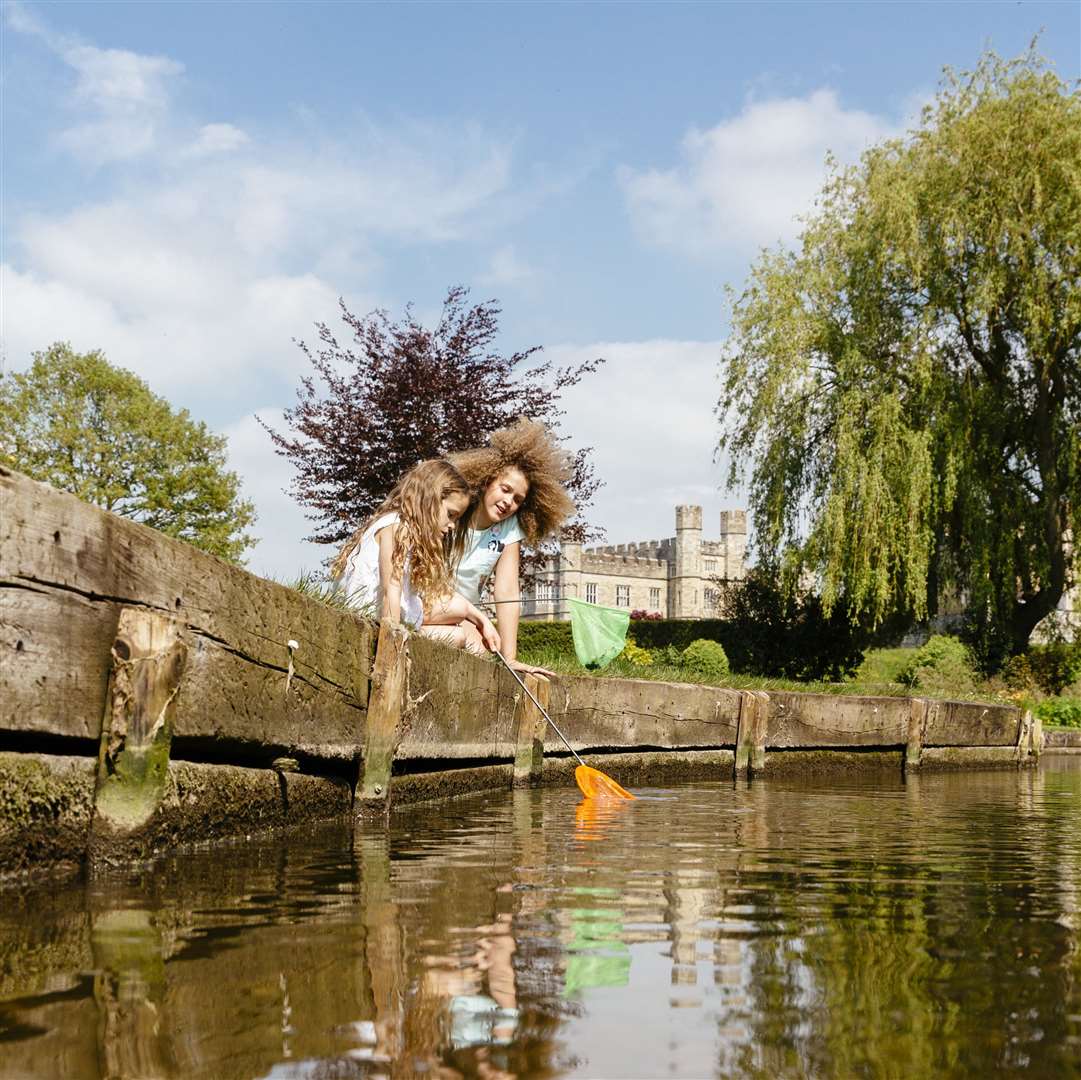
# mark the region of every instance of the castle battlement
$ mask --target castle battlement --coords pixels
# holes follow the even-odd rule
[[[702,539],[702,507],[690,505],[675,507],[676,536],[586,548],[568,543],[538,574],[533,598],[526,600],[523,617],[535,619],[565,617],[565,606],[555,597],[577,597],[598,604],[644,610],[675,618],[693,618],[719,615],[721,582],[741,579],[745,573],[747,527],[746,510],[721,510],[719,538]]]

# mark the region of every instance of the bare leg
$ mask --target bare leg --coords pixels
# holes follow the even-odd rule
[[[465,635],[461,626],[449,625],[436,625],[426,624],[421,627],[421,634],[456,648],[462,648],[466,646]]]
[[[479,656],[485,656],[489,654],[484,644],[479,630],[470,622],[462,622],[458,628],[463,634],[462,646],[467,651]]]

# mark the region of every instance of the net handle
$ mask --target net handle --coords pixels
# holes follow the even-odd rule
[[[583,766],[586,764],[580,756],[573,748],[563,733],[551,718],[548,713],[530,690],[524,681],[498,649],[495,653],[522,688],[577,761]]]

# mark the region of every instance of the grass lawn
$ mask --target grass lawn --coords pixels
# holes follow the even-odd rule
[[[840,683],[824,682],[804,682],[732,673],[719,683],[699,676],[683,667],[661,664],[637,665],[619,657],[602,670],[587,670],[580,665],[574,657],[552,647],[539,647],[532,649],[523,649],[519,657],[524,662],[542,666],[559,674],[605,678],[628,678],[687,683],[713,684],[735,689],[762,690],[783,690],[818,693],[888,696],[904,696],[910,692],[908,688],[882,674],[899,671],[911,649],[877,650],[883,653],[896,653],[901,655],[869,669],[873,677],[863,678],[867,660],[854,680]]]
[[[579,665],[575,657],[551,646],[541,646],[531,649],[523,648],[519,658],[525,662],[542,666],[561,675],[606,678],[625,678],[714,685],[735,689],[876,696],[907,696],[916,692],[923,697],[977,700],[1026,708],[1033,705],[1023,696],[997,683],[981,684],[975,694],[969,689],[954,692],[926,690],[914,691],[896,680],[915,650],[910,648],[871,649],[853,678],[844,682],[805,682],[732,673],[720,681],[703,678],[683,667],[663,664],[636,665],[621,657],[601,670],[588,670]]]

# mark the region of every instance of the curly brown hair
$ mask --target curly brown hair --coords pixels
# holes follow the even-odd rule
[[[564,486],[573,474],[571,458],[542,424],[521,417],[514,423],[491,434],[485,447],[449,454],[448,458],[471,487],[474,500],[481,498],[489,485],[508,469],[517,468],[528,482],[528,492],[517,513],[519,525],[530,545],[535,545],[545,538],[554,535],[576,509]]]
[[[356,550],[368,529],[382,515],[392,512],[400,514],[396,529],[393,568],[396,576],[403,576],[405,557],[410,556],[410,585],[427,605],[441,599],[455,591],[450,567],[457,565],[463,552],[465,536],[474,503],[472,486],[451,463],[441,459],[430,459],[421,462],[404,474],[381,505],[356,531],[342,548],[330,568],[331,577],[341,577],[351,553]],[[470,499],[469,505],[450,534],[443,536],[437,531],[442,500],[454,494],[462,494]]]

